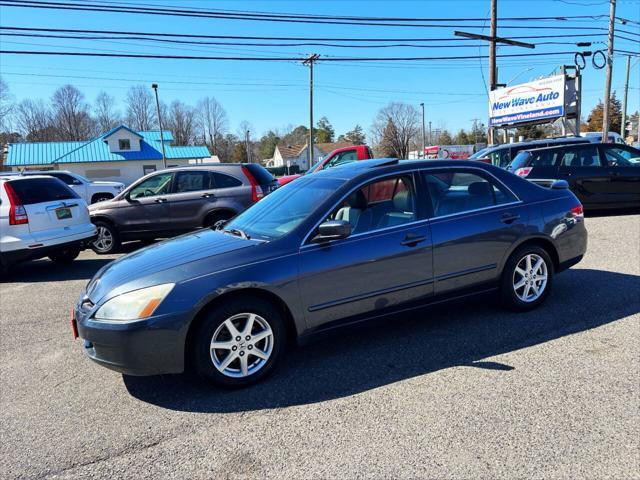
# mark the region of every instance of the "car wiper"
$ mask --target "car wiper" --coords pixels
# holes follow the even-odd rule
[[[245,233],[245,232],[241,230],[236,228],[231,228],[233,229],[224,229],[223,232],[232,234],[246,240],[250,240],[250,236]]]

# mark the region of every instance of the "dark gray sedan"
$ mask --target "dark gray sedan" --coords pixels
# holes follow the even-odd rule
[[[75,306],[72,322],[76,334],[84,340],[84,352],[93,360],[113,370],[134,375],[177,373],[191,365],[205,378],[222,385],[241,386],[255,382],[269,373],[281,358],[288,338],[302,342],[317,334],[343,326],[439,302],[497,290],[505,306],[521,311],[538,307],[550,293],[554,275],[581,260],[588,245],[581,204],[561,180],[547,190],[491,165],[462,161],[402,161],[383,159],[359,162],[307,176],[282,187],[229,222],[222,230],[204,229],[134,252],[100,269]]]

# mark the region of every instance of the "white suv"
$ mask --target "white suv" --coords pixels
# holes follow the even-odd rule
[[[27,171],[19,173],[11,173],[11,175],[20,175],[24,176],[39,175],[45,175],[57,178],[67,185],[89,204],[95,203],[111,199],[118,195],[124,189],[125,185],[119,182],[103,181],[92,181],[76,173],[60,170],[48,170],[44,171]]]
[[[0,172],[0,268],[4,269],[13,264],[25,260],[48,257],[54,262],[67,263],[76,258],[85,244],[97,235],[96,227],[91,223],[86,202],[60,180],[46,176],[25,176],[5,175]]]

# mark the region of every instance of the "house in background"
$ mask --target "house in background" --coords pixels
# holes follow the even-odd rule
[[[161,136],[159,131],[143,131],[137,132],[122,125],[94,139],[76,142],[53,142],[15,143],[9,144],[5,165],[15,171],[26,169],[37,170],[57,169],[72,171],[93,180],[119,181],[128,185],[144,175],[163,168]],[[162,131],[162,140],[164,144],[167,166],[178,166],[211,161],[210,154],[206,146],[174,146],[172,132]]]
[[[275,149],[273,158],[265,160],[265,166],[270,167],[279,168],[277,167],[298,166],[301,171],[307,171],[310,167],[308,160],[308,144],[296,145],[292,145],[278,144]],[[332,151],[336,149],[351,146],[349,142],[335,142],[331,143],[324,143],[314,144],[314,152],[312,165],[316,163]]]

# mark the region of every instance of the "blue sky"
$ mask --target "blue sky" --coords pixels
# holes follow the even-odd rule
[[[16,99],[50,96],[59,85],[71,83],[79,87],[92,102],[101,89],[122,100],[131,85],[159,83],[162,100],[168,103],[176,98],[192,105],[205,95],[215,96],[227,109],[231,131],[235,132],[240,121],[249,121],[259,136],[268,129],[308,123],[308,68],[294,62],[239,62],[81,58],[4,55],[0,60],[0,73]],[[486,123],[487,111],[486,83],[488,79],[487,60],[425,62],[318,64],[315,68],[315,117],[327,116],[339,135],[358,123],[368,130],[379,108],[392,101],[401,101],[418,105],[423,101],[427,107],[427,121],[454,131],[462,127],[469,128],[475,117]],[[228,35],[259,35],[272,36],[449,38],[455,28],[420,28],[298,24],[81,12],[70,12],[2,7],[0,17],[1,26],[97,29]],[[488,47],[422,49],[409,47],[360,49],[325,47],[233,47],[143,44],[125,40],[90,41],[10,37],[2,36],[1,47],[5,50],[35,50],[104,51],[233,56],[298,56],[315,52],[325,56],[438,56],[487,54]],[[132,4],[334,15],[424,17],[488,17],[489,0],[446,1],[385,1],[365,0],[283,1],[125,0]],[[608,2],[596,0],[499,0],[499,16],[608,15]],[[573,63],[572,54],[552,57],[498,59],[499,81],[506,82],[516,77],[515,83],[547,75],[563,63]],[[569,23],[558,21],[535,24],[554,29],[500,29],[499,36],[560,34],[578,34],[588,30],[559,30],[554,27],[607,28],[607,19],[603,18]],[[583,71],[584,86],[583,113],[587,113],[603,95],[604,72],[590,66]],[[640,63],[636,57],[632,62],[628,111],[638,110],[640,102]],[[637,22],[640,18],[640,1],[619,0],[617,15]],[[621,97],[624,80],[624,56],[615,56],[613,87]],[[539,45],[535,52],[576,50],[575,45]],[[617,48],[639,52],[639,44],[616,39]],[[531,51],[516,47],[500,47],[498,53],[527,53]],[[604,36],[592,38],[594,49],[606,49]],[[640,29],[636,23],[618,27],[638,34]],[[544,40],[574,42],[575,38],[551,38]],[[607,33],[603,29],[587,33]]]

